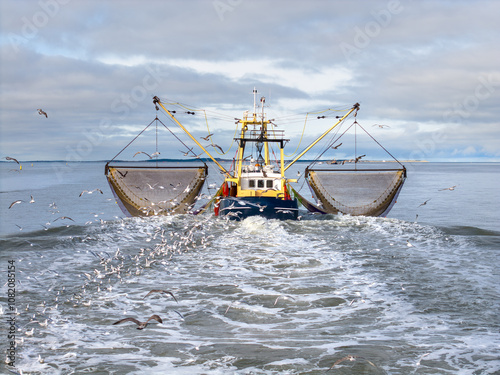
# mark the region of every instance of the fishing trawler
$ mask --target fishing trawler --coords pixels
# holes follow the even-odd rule
[[[299,206],[313,214],[343,214],[373,216],[385,216],[394,204],[406,177],[406,170],[403,165],[397,169],[364,169],[357,166],[359,157],[355,159],[355,169],[317,168],[310,164],[304,171],[304,176],[311,190],[314,203],[290,185],[298,180],[286,177],[285,172],[321,141],[335,128],[353,114],[355,119],[359,107],[357,103],[340,116],[335,116],[336,122],[291,161],[285,161],[284,147],[289,140],[285,138],[284,131],[276,128],[272,121],[266,118],[264,96],[257,104],[257,92],[254,88],[254,104],[252,112],[247,111],[236,121],[240,135],[233,140],[239,145],[231,167],[228,171],[191,133],[175,116],[176,111],[170,109],[155,95],[153,102],[157,110],[161,108],[168,116],[203,152],[197,156],[191,147],[187,149],[201,162],[200,155],[206,155],[225,177],[217,191],[203,207],[195,209],[208,173],[207,165],[203,162],[203,166],[161,166],[157,163],[125,164],[113,162],[121,151],[105,166],[105,172],[112,191],[123,212],[129,216],[173,215],[186,213],[199,214],[212,208],[215,215],[234,220],[240,220],[257,215],[269,219],[294,220],[299,217]],[[163,124],[157,117],[153,122]],[[210,146],[221,148],[212,142]]]

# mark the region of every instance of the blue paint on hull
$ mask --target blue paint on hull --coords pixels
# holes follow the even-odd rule
[[[273,197],[246,197],[242,198],[234,197],[225,197],[220,200],[219,205],[219,216],[223,217],[227,217],[232,220],[242,220],[250,216],[261,216],[269,219],[292,220],[297,220],[298,216],[298,203],[297,199],[287,200],[278,199]]]

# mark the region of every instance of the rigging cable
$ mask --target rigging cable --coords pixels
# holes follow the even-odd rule
[[[306,117],[305,119],[303,128],[301,136],[298,144],[297,147],[294,151],[294,152],[288,155],[286,154],[283,156],[290,157],[291,157],[296,154],[301,144],[305,131],[307,120],[309,113],[306,113]]]
[[[297,147],[293,153],[291,154],[285,154],[286,157],[291,157],[295,155],[301,144],[305,131],[306,124],[308,120],[308,116],[311,114],[317,115],[318,114],[324,113],[329,111],[336,112],[342,112],[346,110],[336,110],[329,108],[327,109],[314,112],[307,112],[303,127],[302,134]],[[325,118],[325,116],[324,116],[320,118]],[[318,116],[319,120],[320,116]]]
[[[195,108],[186,104],[181,104],[183,103],[167,100],[165,104],[168,105],[172,105],[180,107],[190,112],[203,112],[208,132],[210,135],[210,129],[208,123],[207,110]],[[226,152],[222,151],[222,153],[218,151],[216,147],[214,148],[217,154],[222,155],[226,155],[231,149],[234,143],[234,139],[236,136],[238,129],[236,125],[235,133],[232,139],[231,144],[229,148]],[[229,120],[233,121],[235,119],[227,115],[215,113],[222,120],[229,121]],[[210,136],[210,141],[212,146],[215,146],[214,142]]]
[[[150,126],[154,121],[158,119],[157,117],[152,121],[131,141],[108,162],[108,163],[112,161],[117,157],[129,146]]]
[[[372,139],[373,140],[388,154],[399,164],[404,168],[404,165],[397,159],[386,149],[370,134],[359,124],[358,124],[362,130],[366,132]]]

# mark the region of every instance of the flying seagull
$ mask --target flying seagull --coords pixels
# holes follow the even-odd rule
[[[447,188],[441,189],[438,190],[440,191],[449,190],[451,191],[455,190],[455,187],[459,186],[457,185]]]
[[[373,363],[365,358],[360,356],[359,356],[348,355],[338,360],[330,367],[328,371],[332,369],[337,365],[345,361],[356,361],[357,358],[362,359],[364,360],[372,366],[376,368],[378,367]]]
[[[190,148],[189,150],[185,152],[180,150],[179,151],[183,153],[184,156],[188,156],[188,155],[193,149],[194,148]]]
[[[80,193],[79,197],[80,197],[85,193],[91,194],[95,191],[97,191],[101,193],[102,194],[103,194],[102,190],[97,188],[95,189],[90,191],[86,190],[84,190]]]
[[[205,153],[204,152],[204,151],[198,155],[188,155],[191,157],[198,158]]]
[[[141,330],[145,328],[148,324],[149,321],[154,320],[155,320],[160,323],[163,323],[162,319],[158,316],[159,315],[154,314],[145,321],[147,322],[141,322],[136,319],[132,317],[124,318],[112,324],[116,325],[124,322],[131,321],[137,324],[138,325],[137,329]]]
[[[178,303],[178,301],[172,292],[164,290],[158,290],[154,289],[156,290],[152,290],[146,294],[143,298],[144,299],[153,293],[163,293],[171,295],[176,302]]]
[[[59,217],[52,221],[54,222],[60,219],[70,219],[68,220],[75,221],[71,218],[66,216],[63,216]]]
[[[359,162],[361,158],[365,157],[367,155],[362,155],[360,156],[355,158],[354,162],[357,163]]]
[[[148,154],[142,151],[139,151],[135,153],[133,157],[134,157],[139,154],[141,154],[141,153],[146,155],[151,159],[152,157]]]
[[[39,114],[40,115],[44,115],[47,119],[48,117],[48,116],[46,112],[41,109],[37,109],[37,110]]]
[[[376,127],[383,128],[390,128],[390,126],[386,125],[384,125],[374,124],[373,127],[378,126]]]
[[[208,141],[210,137],[214,135],[212,132],[211,134],[210,134],[205,137],[199,137],[202,139],[206,141]]]
[[[290,299],[295,300],[293,297],[284,295],[281,295],[277,297],[274,302],[273,306],[275,306],[280,298],[286,299]]]
[[[18,160],[14,158],[7,156],[5,157],[4,158],[4,159],[9,160],[15,161],[17,164],[20,164]]]
[[[9,209],[13,207],[14,205],[19,204],[23,202],[22,200],[15,200],[17,201],[12,202],[9,207]]]
[[[223,153],[224,153],[223,149],[221,147],[216,144],[211,144],[207,146],[209,147],[211,146],[218,149]]]
[[[348,355],[338,360],[331,366],[329,370],[334,369],[332,368],[339,364],[347,360],[350,361],[355,361],[358,357],[356,356]]]
[[[432,200],[430,199],[427,200],[423,203],[418,206],[418,207],[426,205],[428,201]]]
[[[332,149],[337,149],[343,144],[341,143],[335,146],[331,146]]]

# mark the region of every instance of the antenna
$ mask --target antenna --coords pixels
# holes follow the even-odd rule
[[[262,122],[264,122],[265,115],[264,111],[265,97],[261,97],[260,102],[261,100],[262,112]]]
[[[254,98],[254,105],[253,116],[255,119],[256,115],[256,100],[257,90],[254,86],[253,92]]]

